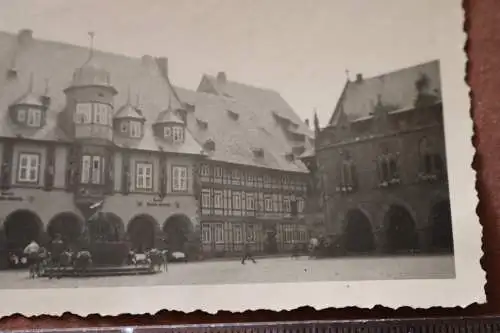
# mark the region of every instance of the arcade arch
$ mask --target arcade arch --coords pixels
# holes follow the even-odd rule
[[[132,250],[137,252],[142,253],[155,247],[155,241],[157,221],[151,216],[146,214],[142,214],[136,216],[132,218],[128,224],[127,229],[127,233],[131,246]]]
[[[353,209],[348,211],[345,217],[344,238],[344,242],[345,250],[349,253],[367,253],[375,251],[375,239],[373,233],[371,222],[364,212],[358,209]]]
[[[418,249],[419,246],[418,241],[418,235],[417,233],[414,219],[406,208],[400,205],[391,205],[385,215],[386,237],[386,246],[389,253],[400,253],[411,252]]]
[[[191,220],[186,215],[182,214],[174,214],[167,219],[164,223],[162,229],[166,236],[166,240],[167,246],[170,252],[181,251],[185,251],[185,247],[188,240],[190,234],[193,230],[193,226]]]
[[[7,216],[4,222],[3,227],[6,240],[7,250],[21,251],[32,241],[40,242],[44,225],[38,215],[31,211],[27,210],[16,210]]]

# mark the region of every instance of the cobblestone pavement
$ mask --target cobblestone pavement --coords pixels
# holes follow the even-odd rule
[[[29,280],[27,271],[0,271],[0,288],[57,288],[127,286],[210,284],[286,282],[315,281],[369,280],[392,279],[454,278],[454,261],[452,256],[420,256],[416,257],[406,256],[407,257],[359,258],[311,259],[301,257],[297,259],[285,258],[273,258],[259,259],[255,265],[250,261],[243,265],[238,260],[209,261],[205,262],[170,264],[167,272],[144,276],[101,277],[87,278],[66,278],[50,280],[46,278]]]

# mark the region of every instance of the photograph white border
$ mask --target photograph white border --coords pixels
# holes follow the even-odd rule
[[[125,313],[138,314],[149,313],[153,314],[164,309],[188,312],[200,310],[215,314],[218,310],[239,311],[263,309],[274,310],[289,310],[303,306],[310,306],[317,309],[352,306],[368,308],[378,305],[394,308],[405,306],[424,308],[436,306],[466,306],[474,302],[485,303],[485,273],[480,266],[482,229],[475,211],[478,201],[475,186],[475,172],[471,167],[474,151],[471,141],[473,126],[470,114],[469,88],[465,81],[466,55],[463,49],[466,41],[466,35],[463,30],[464,13],[460,4],[445,20],[436,22],[435,43],[439,49],[449,182],[454,238],[456,279],[360,281],[213,285],[126,287],[103,288],[33,289],[0,290],[0,297],[3,301],[0,307],[2,316],[17,313],[31,316],[44,314],[59,315],[68,312],[84,316],[89,314],[114,315]]]

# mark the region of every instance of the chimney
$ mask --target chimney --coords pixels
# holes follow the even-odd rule
[[[26,45],[30,43],[32,41],[33,37],[33,31],[30,29],[23,29],[18,32],[18,41],[20,45]]]
[[[156,58],[156,61],[161,74],[166,78],[168,78],[168,59],[165,57],[160,57]]]
[[[359,83],[363,81],[363,75],[361,73],[357,73],[359,74],[356,74],[356,83]]]
[[[218,86],[219,85],[225,85],[227,81],[227,77],[225,72],[219,72],[216,78]]]
[[[309,119],[305,119],[305,121],[304,121],[307,127],[309,128],[310,126]]]

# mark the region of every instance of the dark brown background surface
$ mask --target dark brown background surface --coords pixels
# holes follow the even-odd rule
[[[500,0],[464,0],[464,6],[467,16],[464,27],[469,37],[466,47],[469,57],[466,80],[471,85],[472,111],[475,127],[475,135],[472,139],[478,151],[474,161],[473,166],[478,173],[477,189],[480,200],[478,212],[484,233],[483,240],[484,255],[482,262],[487,274],[488,282],[485,286],[488,302],[482,305],[473,304],[465,309],[455,308],[436,308],[424,310],[404,308],[394,310],[378,307],[371,309],[346,308],[315,311],[311,308],[302,308],[294,311],[282,312],[259,311],[233,314],[228,312],[223,312],[213,316],[198,312],[187,314],[163,311],[155,315],[134,316],[124,315],[117,317],[102,317],[95,315],[83,318],[68,314],[58,318],[46,316],[27,318],[17,315],[11,316],[0,320],[0,330],[14,329],[132,325],[142,324],[147,325],[192,323],[303,320],[390,318],[451,316],[500,314],[500,94]],[[3,306],[8,306],[8,300],[0,300]]]

